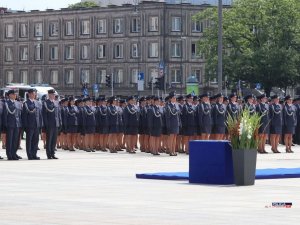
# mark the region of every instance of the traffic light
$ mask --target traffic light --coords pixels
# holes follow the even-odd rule
[[[148,88],[151,89],[153,84],[152,81],[149,81],[148,84]]]
[[[111,75],[106,75],[106,85],[107,87],[111,87]]]
[[[164,90],[164,77],[159,77],[154,79],[156,79],[156,80],[154,84],[154,87],[160,90]]]

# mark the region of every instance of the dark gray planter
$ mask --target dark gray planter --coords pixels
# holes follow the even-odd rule
[[[257,158],[257,150],[253,149],[247,149],[245,150],[232,150],[233,167],[235,184],[239,186],[254,185],[255,181],[256,164]]]

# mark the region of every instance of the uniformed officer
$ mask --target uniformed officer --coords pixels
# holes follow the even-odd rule
[[[145,111],[145,106],[146,102],[145,101],[145,97],[141,97],[139,100],[139,133],[139,138],[140,148],[141,152],[145,152],[145,145],[144,141],[145,137],[145,124],[147,124],[143,122],[145,117],[146,112]]]
[[[89,97],[87,97],[82,100],[85,102],[85,106],[84,106],[82,111],[83,119],[83,123],[84,143],[84,150],[88,152],[94,152],[94,145],[93,147],[94,141],[93,142],[95,130],[96,123],[95,116],[95,112],[92,106],[92,99]]]
[[[201,103],[197,106],[198,116],[197,118],[202,140],[209,140],[211,132],[212,126],[212,110],[209,98],[209,96],[207,93],[203,93],[205,94],[200,95]]]
[[[278,151],[278,147],[280,139],[280,137],[282,133],[282,127],[283,123],[282,118],[282,107],[279,103],[279,98],[277,95],[273,95],[271,98],[273,102],[270,106],[269,108],[270,116],[270,141],[272,148],[270,149],[274,152],[272,153],[280,153],[280,151]]]
[[[196,129],[195,112],[193,105],[193,97],[191,94],[187,94],[189,95],[186,95],[186,102],[183,107],[182,110],[182,119],[181,124],[182,122],[183,139],[184,149],[187,155],[188,153],[189,155],[189,141],[192,140],[195,134]]]
[[[4,104],[2,119],[4,129],[6,132],[6,152],[8,160],[17,160],[22,159],[21,157],[17,155],[17,152],[19,144],[19,132],[21,125],[21,107],[17,107],[19,106],[16,102],[16,94],[14,90],[9,90],[8,93],[8,99]]]
[[[42,113],[43,119],[43,123],[46,133],[46,150],[47,158],[50,159],[58,159],[55,155],[55,147],[57,140],[59,126],[60,128],[62,124],[61,121],[61,116],[58,103],[56,102],[55,101],[55,91],[54,89],[50,89],[49,91],[48,89],[48,98],[43,104]]]
[[[127,141],[127,145],[126,145],[128,153],[135,153],[134,149],[136,145],[136,138],[138,133],[139,121],[139,113],[134,105],[134,98],[135,97],[131,96],[127,98],[127,105],[124,109],[123,113],[124,123],[124,131],[125,137],[124,137]]]
[[[118,129],[119,129],[118,121],[119,123],[118,116],[118,112],[116,107],[117,99],[114,97],[112,97],[107,100],[107,101],[109,105],[107,109],[108,113],[109,134],[109,140],[108,144],[110,152],[113,153],[117,153],[117,134],[119,133]]]
[[[166,104],[166,109],[165,114],[167,131],[168,135],[168,147],[170,152],[169,153],[170,156],[177,156],[176,151],[176,136],[178,135],[179,131],[180,122],[179,113],[179,109],[176,105],[176,99],[174,91],[169,94],[170,103]]]
[[[82,111],[84,104],[81,98],[79,96],[79,98],[75,100],[75,104],[77,113],[78,124],[77,129],[76,148],[83,150],[83,132],[82,115]]]
[[[293,153],[292,148],[291,150],[292,142],[292,137],[295,132],[295,129],[297,122],[296,108],[295,107],[292,103],[292,99],[290,95],[287,95],[284,100],[285,100],[285,102],[283,110],[283,127],[284,141],[286,148],[286,152],[289,153]]]
[[[176,138],[176,149],[179,153],[183,153],[185,152],[184,149],[183,131],[182,120],[183,122],[183,115],[182,113],[185,102],[184,101],[184,97],[181,95],[177,97],[177,103],[179,111],[180,124],[179,128],[179,132]]]
[[[73,96],[70,96],[68,100],[68,105],[65,110],[65,128],[67,135],[67,149],[69,149],[69,151],[75,151],[74,147],[76,144],[77,133],[78,123],[78,111],[76,108],[75,104],[75,100]]]
[[[251,94],[252,95],[248,95],[245,97],[245,101],[244,108],[245,109],[249,110],[250,115],[252,115],[256,112],[256,108],[254,104],[253,105],[254,100],[254,96]]]
[[[223,103],[223,94],[220,93],[215,96],[216,100],[216,103],[212,109],[213,127],[213,132],[215,136],[214,138],[217,140],[223,140],[225,135],[225,130],[226,126],[225,121],[226,123],[226,108],[224,104]]]
[[[36,93],[36,89],[29,89],[28,92],[28,99],[24,102],[23,106],[22,115],[22,121],[23,127],[26,133],[26,149],[28,160],[37,160],[41,159],[37,156],[38,145],[39,141],[39,132],[43,124],[41,107],[40,109],[37,102],[35,99]]]
[[[151,153],[154,155],[160,155],[159,153],[161,146],[160,141],[161,143],[161,139],[160,137],[162,133],[162,112],[160,109],[160,101],[158,97],[154,97],[153,102],[154,100],[154,105],[152,106],[152,110],[149,110],[148,117],[148,125],[150,133],[151,139],[153,142],[153,148]]]
[[[265,150],[265,146],[266,142],[269,132],[270,117],[269,116],[269,105],[265,102],[267,102],[267,98],[265,94],[264,94],[257,96],[258,103],[256,106],[256,111],[261,118],[260,123],[261,124],[258,131],[259,137],[260,143],[259,141],[258,152],[260,153],[264,153],[262,154],[269,153]]]
[[[237,119],[239,115],[240,111],[240,107],[237,102],[237,95],[234,93],[233,93],[229,95],[229,102],[226,108],[226,110],[227,108],[226,113],[227,111],[226,116],[227,114],[226,119],[229,115],[232,119]]]
[[[107,151],[106,148],[108,141],[108,130],[109,126],[108,121],[107,108],[105,100],[105,97],[100,97],[96,99],[96,101],[98,105],[96,109],[96,115],[95,113],[96,118],[97,130],[98,136],[99,150],[103,151]]]

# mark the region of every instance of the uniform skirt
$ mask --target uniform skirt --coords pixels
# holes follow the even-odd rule
[[[67,126],[66,131],[68,133],[77,133],[78,131],[76,130],[78,130],[76,125],[70,125],[72,126]]]
[[[182,135],[185,136],[193,136],[195,134],[195,130],[196,130],[194,126],[190,126],[186,127],[183,127],[182,130]]]
[[[260,127],[259,126],[259,130],[258,133],[261,134],[269,134],[270,130],[270,128],[268,124],[262,123]]]
[[[225,126],[221,126],[215,125],[213,128],[213,134],[225,134],[226,127]]]
[[[118,125],[113,125],[109,126],[109,134],[114,134],[119,133]]]
[[[200,130],[202,134],[211,134],[211,129],[212,131],[211,126],[202,126]]]
[[[284,126],[283,129],[283,133],[286,134],[294,134],[295,132],[295,126]]]
[[[282,126],[271,126],[270,129],[270,134],[282,134]]]
[[[95,132],[95,126],[86,126],[84,130],[85,130],[85,134],[94,134]]]
[[[108,127],[106,126],[98,126],[97,129],[97,131],[95,131],[99,134],[108,134]]]
[[[124,129],[124,134],[127,135],[137,135],[138,133],[138,127],[136,126],[129,126]]]

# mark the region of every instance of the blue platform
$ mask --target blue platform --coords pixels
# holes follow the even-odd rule
[[[257,169],[256,172],[256,179],[273,179],[294,178],[300,178],[300,168],[277,168],[273,169]],[[169,180],[189,180],[189,173],[187,172],[163,172],[159,173],[150,173],[136,174],[136,178],[144,179],[148,179]]]
[[[233,166],[232,157],[232,152],[231,147],[228,141],[204,140],[195,140],[189,142],[189,182],[192,183],[218,184],[234,184]]]

